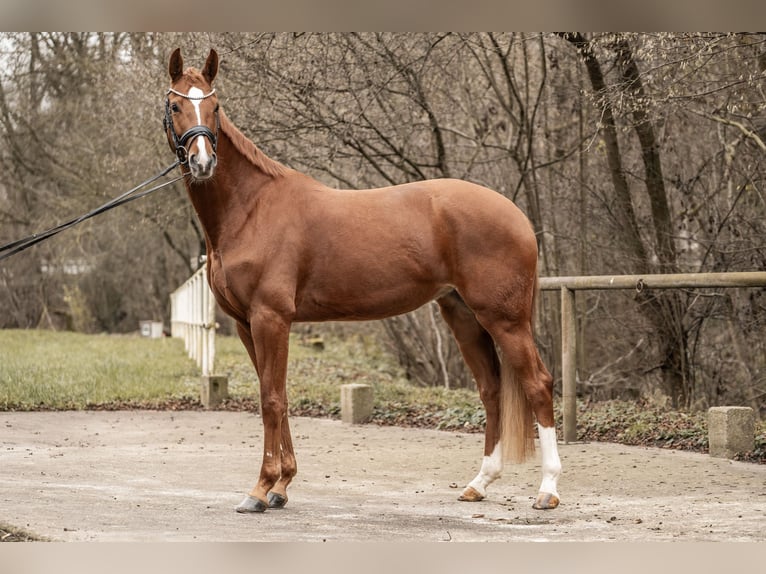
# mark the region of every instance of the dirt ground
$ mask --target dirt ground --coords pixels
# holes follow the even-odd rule
[[[462,487],[477,473],[483,447],[481,435],[364,425],[350,426],[337,421],[303,418],[291,419],[299,469],[286,508],[259,515],[239,515],[233,510],[256,480],[261,454],[261,420],[251,413],[120,411],[112,412],[0,413],[0,521],[53,540],[68,541],[593,541],[766,541],[766,466],[728,461],[698,454],[599,443],[559,445],[564,469],[559,486],[562,502],[557,510],[542,512],[530,508],[540,480],[539,461],[506,468],[503,478],[490,487],[488,499],[477,504],[456,501]]]

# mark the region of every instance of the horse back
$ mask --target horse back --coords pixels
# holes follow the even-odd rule
[[[310,321],[326,315],[330,318],[376,318],[409,311],[453,288],[461,289],[478,275],[497,274],[497,269],[536,266],[537,247],[535,237],[527,218],[511,201],[496,192],[475,184],[458,180],[440,179],[367,190],[336,190],[320,188],[291,203],[301,224],[300,253],[296,253],[296,309],[304,311]],[[497,281],[507,281],[499,275]]]

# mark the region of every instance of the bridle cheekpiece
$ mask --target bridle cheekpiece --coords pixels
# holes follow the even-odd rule
[[[211,96],[216,92],[215,88],[206,94],[199,96],[189,96],[171,88],[166,92],[165,105],[165,116],[163,120],[163,125],[166,132],[170,134],[176,155],[181,165],[186,165],[188,162],[188,153],[186,147],[187,143],[192,139],[198,136],[206,137],[210,142],[214,153],[217,148],[217,134],[220,127],[220,123],[218,111],[218,107],[216,105],[215,113],[216,131],[214,132],[205,125],[197,125],[192,127],[187,130],[179,137],[176,132],[173,124],[169,98],[168,96],[172,93],[189,100],[203,100]]]

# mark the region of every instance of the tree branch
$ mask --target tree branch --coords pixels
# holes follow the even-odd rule
[[[758,134],[747,128],[743,123],[739,122],[706,112],[695,110],[690,108],[687,110],[698,116],[717,122],[735,127],[741,131],[744,136],[750,139],[764,152],[766,152],[766,144]]]

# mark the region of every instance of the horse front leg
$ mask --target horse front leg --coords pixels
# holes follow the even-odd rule
[[[269,508],[283,508],[287,502],[287,488],[290,483],[297,472],[297,466],[293,448],[291,434],[289,426],[288,418],[286,414],[282,422],[281,433],[281,473],[280,478],[268,494],[268,502]]]
[[[289,428],[287,421],[287,407],[286,384],[290,321],[277,313],[263,310],[250,320],[254,355],[260,383],[261,408],[264,431],[264,441],[263,456],[259,478],[254,488],[235,510],[241,513],[263,512],[269,507],[283,507],[287,500],[286,488],[295,474],[296,468]]]

